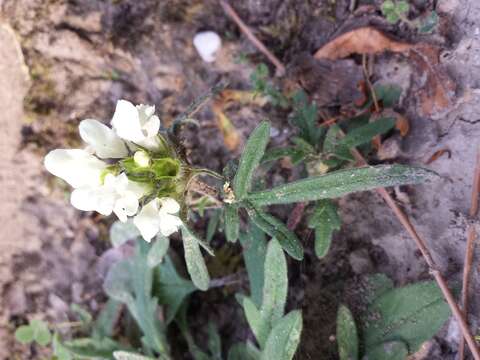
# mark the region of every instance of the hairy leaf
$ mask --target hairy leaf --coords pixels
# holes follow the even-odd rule
[[[238,343],[233,345],[230,349],[228,355],[228,360],[260,360],[261,355],[259,350],[255,346],[249,342],[245,343]]]
[[[221,339],[218,331],[215,325],[211,322],[209,322],[208,325],[208,348],[212,356],[212,360],[222,360],[221,341]]]
[[[215,209],[211,214],[207,227],[206,240],[207,243],[210,243],[214,236],[216,232],[220,222],[221,213],[222,213],[221,209]]]
[[[233,189],[237,200],[242,200],[246,196],[252,181],[254,171],[259,164],[263,156],[269,140],[270,130],[269,122],[263,121],[254,129],[246,143],[240,159],[238,169],[233,182]]]
[[[269,235],[276,238],[284,250],[295,259],[299,260],[303,260],[303,249],[299,240],[295,234],[287,228],[285,224],[273,216],[264,212],[256,207],[249,207],[247,210],[250,218],[257,226]]]
[[[392,341],[390,342],[386,342],[379,345],[375,347],[366,354],[366,359],[371,360],[386,360],[384,359],[393,360],[403,360],[407,359],[408,355],[408,351],[407,347],[404,342],[398,341]]]
[[[149,251],[147,257],[147,263],[149,267],[153,268],[157,266],[157,265],[161,263],[169,248],[170,241],[169,238],[160,234],[156,236],[156,239]]]
[[[111,337],[113,334],[115,325],[118,320],[120,313],[121,307],[122,307],[121,303],[112,298],[110,298],[104,306],[97,318],[93,326],[92,333],[92,337],[96,338]]]
[[[423,168],[400,165],[382,165],[335,171],[321,176],[311,177],[282,185],[269,190],[259,191],[250,193],[247,198],[254,206],[264,206],[274,204],[282,204],[340,197],[355,192],[369,190],[376,188],[409,184],[415,184],[431,180],[437,176],[434,172]]]
[[[358,348],[359,350],[358,341],[358,337],[355,322],[351,313],[349,309],[345,305],[340,305],[337,315],[337,326],[336,333],[337,339],[338,349],[340,360],[359,360]]]
[[[113,354],[115,360],[155,360],[154,358],[150,357],[144,356],[140,354],[124,351],[115,351]]]
[[[342,146],[348,148],[353,148],[363,144],[367,143],[372,140],[375,136],[383,134],[387,132],[392,129],[395,125],[395,118],[381,118],[376,121],[366,124],[351,131],[344,137],[338,141],[338,146]]]
[[[135,239],[136,237],[140,236],[140,232],[130,219],[124,223],[120,221],[116,221],[110,228],[110,240],[113,246],[113,247],[117,247],[121,245],[129,240]]]
[[[229,204],[225,204],[224,209],[224,222],[225,234],[227,241],[232,242],[236,242],[238,238],[239,234],[240,221],[237,206]]]
[[[155,292],[160,304],[167,306],[165,322],[168,324],[173,320],[183,302],[189,294],[196,290],[196,288],[191,281],[185,279],[179,276],[171,259],[167,256],[164,261],[156,270],[157,274],[156,281]]]
[[[291,360],[293,357],[300,341],[302,326],[302,316],[300,311],[296,310],[291,312],[277,322],[274,327],[269,336],[261,356],[261,360]]]
[[[450,315],[450,310],[443,298],[441,291],[433,281],[428,281],[386,291],[369,306],[368,313],[365,318],[366,324],[364,332],[365,336],[364,340],[367,352],[379,345],[391,341],[401,341],[408,345],[409,354],[415,352],[423,342],[432,337],[446,321]]]
[[[186,227],[186,226],[182,226],[181,230],[182,232],[183,241],[185,257],[188,272],[194,284],[201,290],[206,291],[209,286],[210,279],[206,265],[204,259],[200,250],[199,241],[195,235]]]
[[[324,199],[318,201],[314,212],[310,218],[308,224],[309,227],[315,229],[315,252],[318,258],[323,258],[327,254],[330,247],[332,235],[334,230],[339,230],[341,226],[341,220],[337,213],[336,207],[330,199]]]
[[[266,238],[264,232],[255,225],[251,223],[249,233],[240,233],[240,242],[243,248],[243,254],[245,265],[249,279],[251,299],[258,308],[261,306],[264,280],[264,268],[267,246]]]

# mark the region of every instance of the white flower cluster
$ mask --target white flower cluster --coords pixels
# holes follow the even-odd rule
[[[154,114],[155,106],[140,105],[136,106],[126,100],[119,100],[111,122],[111,128],[96,120],[88,119],[81,121],[79,127],[80,136],[87,144],[86,149],[57,149],[48,153],[44,160],[44,165],[49,172],[61,178],[71,185],[74,189],[71,195],[71,204],[77,209],[85,211],[96,211],[104,215],[115,213],[122,222],[126,222],[128,217],[134,216],[133,221],[146,241],[150,241],[160,231],[164,236],[168,236],[177,231],[182,222],[177,215],[180,209],[178,202],[171,197],[156,198],[147,204],[138,212],[140,199],[151,191],[150,185],[130,180],[125,172],[111,171],[111,166],[104,159],[124,159],[132,152],[136,151],[133,158],[138,167],[145,167],[149,165],[148,153],[138,148],[144,148],[155,152],[160,146],[160,140],[157,134],[160,128],[160,119]]]

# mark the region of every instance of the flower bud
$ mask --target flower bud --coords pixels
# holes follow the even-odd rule
[[[134,163],[140,167],[149,167],[150,165],[150,158],[147,152],[143,151],[144,150],[140,150],[134,153]]]

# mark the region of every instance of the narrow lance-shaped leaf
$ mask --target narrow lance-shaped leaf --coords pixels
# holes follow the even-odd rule
[[[345,305],[340,305],[337,315],[337,327],[336,331],[338,347],[339,356],[340,360],[358,360],[359,356],[358,351],[358,337],[355,322],[351,313],[349,309]]]
[[[170,241],[169,238],[160,234],[157,235],[154,243],[151,247],[148,253],[147,258],[147,263],[149,267],[153,268],[157,266],[157,265],[161,263],[169,248]]]
[[[265,233],[254,224],[250,224],[250,230],[246,233],[240,233],[240,239],[243,249],[243,255],[246,269],[248,274],[251,298],[257,307],[261,306],[263,295],[264,273],[264,268],[267,246]]]
[[[265,263],[263,295],[262,307],[261,308],[262,317],[272,325],[283,316],[287,295],[288,286],[287,267],[285,256],[281,247],[277,240],[273,238],[268,245]]]
[[[338,141],[338,146],[344,146],[348,148],[352,148],[369,142],[373,138],[378,135],[384,134],[390,130],[395,126],[395,118],[381,118],[368,124],[355,129],[350,132],[344,137]]]
[[[302,326],[302,316],[300,311],[296,310],[291,312],[277,322],[274,327],[269,336],[261,356],[261,360],[291,360],[293,357],[300,341]]]
[[[365,356],[368,360],[386,360],[384,359],[393,360],[403,360],[407,359],[408,355],[408,350],[406,344],[400,341],[392,341],[390,342],[386,342],[379,345],[374,348],[368,352]]]
[[[225,204],[224,209],[224,222],[225,234],[227,241],[231,242],[235,242],[238,238],[239,234],[240,221],[237,206],[229,204]]]
[[[273,216],[264,212],[256,207],[249,207],[247,210],[250,218],[257,226],[269,235],[276,238],[284,250],[295,259],[299,260],[303,260],[303,249],[299,240],[295,234],[287,228],[285,224]]]
[[[264,154],[269,139],[270,129],[269,123],[263,120],[251,134],[245,145],[245,147],[241,156],[237,172],[233,181],[233,189],[237,200],[242,200],[246,196],[251,184],[255,168],[258,166]]]
[[[307,227],[315,229],[315,252],[318,258],[323,258],[327,254],[330,247],[332,236],[334,230],[339,230],[341,226],[341,220],[338,215],[336,207],[330,199],[324,199],[318,201],[314,212],[310,218]]]
[[[376,166],[342,170],[337,171],[320,176],[312,177],[281,185],[269,190],[259,191],[250,193],[247,198],[254,206],[264,206],[274,204],[282,204],[340,197],[355,192],[369,190],[381,187],[385,187],[419,183],[431,180],[438,175],[434,172],[423,168],[400,165],[381,165]]]
[[[205,262],[200,250],[199,242],[196,237],[186,226],[182,226],[181,230],[182,232],[183,241],[185,257],[188,272],[194,284],[201,290],[205,291],[208,289],[209,285],[210,278],[208,272]]]

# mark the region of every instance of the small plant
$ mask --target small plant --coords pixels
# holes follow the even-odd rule
[[[424,19],[411,21],[413,20],[408,19],[408,13],[410,10],[410,6],[408,2],[403,0],[398,1],[392,0],[385,0],[381,7],[382,12],[386,20],[391,24],[395,24],[399,21],[404,22],[412,28],[417,29],[421,33],[429,33],[434,30],[438,23],[438,16],[435,11],[431,11]]]
[[[257,343],[238,343],[228,352],[228,359],[292,359],[299,343],[303,317],[298,309],[284,314],[288,285],[286,253],[296,260],[304,259],[303,244],[295,233],[267,210],[269,205],[303,202],[313,204],[308,210],[308,225],[316,232],[315,251],[318,257],[326,256],[333,232],[341,227],[341,222],[332,199],[354,192],[383,187],[424,182],[437,176],[432,172],[422,168],[399,165],[384,165],[349,169],[352,159],[350,152],[353,147],[367,144],[374,137],[391,130],[395,124],[393,119],[381,118],[369,123],[368,103],[365,107],[367,115],[352,128],[339,123],[327,129],[318,127],[316,118],[317,108],[300,92],[292,100],[285,97],[268,82],[268,74],[261,68],[252,76],[257,92],[266,92],[275,103],[293,108],[292,122],[298,129],[298,136],[292,139],[292,146],[267,150],[271,128],[267,121],[260,122],[248,139],[238,162],[231,162],[221,175],[211,170],[192,166],[186,157],[180,137],[182,127],[205,99],[195,103],[167,129],[163,128],[152,106],[132,104],[123,100],[119,101],[111,122],[111,128],[95,120],[83,120],[79,127],[81,138],[88,144],[88,149],[59,149],[51,151],[45,158],[45,167],[53,174],[62,178],[74,188],[70,199],[73,206],[83,211],[96,211],[104,215],[115,214],[120,220],[111,226],[110,237],[113,247],[128,247],[132,254],[112,265],[102,286],[109,299],[95,321],[77,306],[72,309],[83,325],[78,337],[70,339],[55,330],[52,341],[54,352],[58,358],[145,359],[172,359],[171,346],[167,340],[167,328],[174,323],[179,327],[194,359],[222,359],[221,340],[213,323],[208,326],[209,339],[208,346],[197,346],[188,326],[187,318],[188,296],[198,289],[206,292],[211,286],[210,276],[201,249],[211,256],[216,255],[208,243],[217,229],[222,227],[228,242],[240,240],[250,283],[250,296],[237,295]],[[304,178],[268,188],[261,168],[284,156],[306,169]],[[186,267],[191,281],[180,276],[169,254],[170,238],[175,232],[181,236]],[[194,217],[204,216],[208,204],[214,205],[207,231],[207,241],[201,240],[189,224]],[[19,328],[20,339],[48,345],[44,335],[37,339],[41,326]],[[137,330],[123,336],[121,342],[114,330],[119,321],[120,312]],[[378,91],[379,99],[386,107],[392,92]],[[213,187],[202,182],[199,176],[209,176],[217,183]],[[192,202],[191,193],[203,194],[199,201]],[[159,305],[165,312],[159,318]]]

